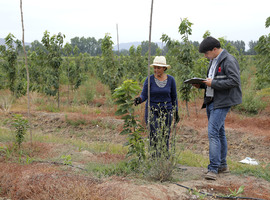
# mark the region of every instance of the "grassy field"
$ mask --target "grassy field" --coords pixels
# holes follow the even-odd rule
[[[95,91],[88,104],[83,95],[84,88],[71,94],[71,105],[68,104],[65,94],[66,88],[62,88],[61,106],[59,110],[54,99],[46,97],[36,93],[31,93],[31,131],[27,131],[20,148],[16,144],[16,130],[12,124],[12,117],[16,114],[21,114],[23,118],[27,120],[27,100],[25,96],[14,101],[10,95],[4,95],[6,104],[1,105],[0,124],[0,197],[11,199],[188,199],[192,198],[203,199],[210,199],[214,197],[202,195],[200,192],[226,196],[246,196],[263,199],[269,199],[270,193],[270,163],[269,148],[270,136],[269,131],[270,117],[270,109],[269,105],[259,114],[250,116],[241,114],[236,110],[230,112],[226,120],[227,135],[229,148],[228,161],[231,173],[224,175],[219,175],[218,181],[205,181],[202,175],[208,164],[208,156],[207,121],[204,110],[200,110],[201,98],[189,103],[189,116],[187,116],[184,103],[180,101],[181,120],[175,130],[176,152],[173,162],[157,162],[151,161],[146,164],[152,165],[151,171],[144,166],[136,169],[132,164],[131,158],[127,158],[128,147],[124,146],[127,141],[127,135],[120,135],[123,125],[123,119],[114,115],[116,107],[111,100],[108,89],[97,80],[91,87],[95,87]],[[248,156],[255,158],[261,163],[257,166],[242,164],[238,161]],[[143,123],[144,104],[136,108],[137,119]],[[181,184],[193,189],[189,190],[179,187],[175,183]],[[240,193],[236,193],[240,187],[245,189]],[[143,132],[143,137],[147,140],[147,134]],[[168,180],[164,181],[164,176],[170,176]],[[171,170],[172,174],[163,173]]]

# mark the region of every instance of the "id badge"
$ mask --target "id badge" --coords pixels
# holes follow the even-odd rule
[[[214,89],[210,88],[212,87],[207,86],[206,91],[206,96],[209,97],[214,97]]]

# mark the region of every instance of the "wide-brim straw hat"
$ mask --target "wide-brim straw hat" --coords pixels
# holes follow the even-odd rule
[[[167,69],[171,68],[171,66],[166,64],[166,58],[163,56],[156,56],[154,59],[153,64],[150,65],[150,67],[159,66],[169,68]]]

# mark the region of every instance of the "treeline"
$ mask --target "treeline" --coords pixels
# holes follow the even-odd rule
[[[27,55],[28,59],[30,79],[30,91],[37,91],[57,98],[59,105],[60,91],[60,85],[68,85],[69,90],[76,90],[87,80],[94,76],[99,78],[102,83],[109,86],[112,92],[126,80],[131,79],[142,83],[147,74],[148,58],[148,41],[144,41],[137,47],[132,46],[125,55],[113,50],[113,43],[110,36],[106,34],[104,38],[97,41],[93,38],[73,38],[70,43],[64,44],[64,35],[60,33],[56,35],[52,35],[46,30],[41,42],[36,41],[29,47]],[[205,76],[209,61],[198,53],[198,42],[192,42],[188,39],[192,32],[191,23],[185,18],[179,26],[179,32],[183,41],[172,40],[167,34],[162,35],[161,40],[166,46],[161,50],[156,43],[151,44],[152,62],[155,55],[166,55],[167,61],[173,68],[168,72],[176,78],[180,98],[187,103],[197,95],[195,90],[189,85],[183,83],[184,80],[194,76],[203,77]],[[270,35],[261,37],[254,48],[258,55],[254,56],[249,56],[245,55],[243,49],[244,47],[243,42],[232,42],[228,41],[223,38],[219,38],[223,48],[227,50],[236,57],[239,62],[242,76],[243,90],[249,90],[248,95],[259,89],[270,87],[270,62],[269,58],[270,52],[269,46],[270,40]],[[26,72],[24,64],[24,58],[20,56],[22,49],[21,43],[10,33],[5,39],[6,45],[0,45],[0,89],[8,89],[17,97],[26,94]],[[254,71],[250,70],[249,66],[256,66],[256,78],[251,86],[249,83],[251,76],[254,76]],[[202,37],[204,38],[212,34],[208,31]],[[248,103],[253,100],[247,99]],[[248,98],[255,98],[255,95]],[[265,26],[269,28],[269,23]]]
[[[86,53],[92,56],[101,56],[102,54],[101,47],[102,39],[96,39],[93,37],[84,38],[86,37],[74,37],[68,43],[72,46],[73,50],[75,47],[78,48],[79,52],[82,53]],[[234,41],[228,40],[227,42],[234,46],[238,51],[245,55],[256,55],[255,46],[257,45],[258,41],[250,41],[248,45],[250,49],[246,50],[246,45],[244,41],[240,40]],[[36,40],[31,43],[31,45],[26,45],[26,51],[37,51],[37,49],[44,49],[43,43]],[[142,55],[146,54],[148,51],[148,41],[142,41],[140,45],[142,49]],[[157,43],[151,42],[151,54],[153,57],[156,53],[158,48],[159,50],[160,48]],[[128,55],[129,55],[129,50],[125,49],[120,49],[118,53],[118,50],[113,50],[115,54]],[[162,54],[165,55],[168,53],[168,45],[165,44],[163,48],[162,49]],[[189,41],[196,47],[200,46],[198,41],[197,41]],[[14,45],[18,45],[15,42]],[[71,53],[74,54],[74,52]]]

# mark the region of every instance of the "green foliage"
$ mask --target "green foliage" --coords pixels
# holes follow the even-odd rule
[[[269,28],[270,26],[270,18],[269,16],[266,20],[265,25],[266,28]]]
[[[133,173],[136,169],[130,162],[122,161],[116,164],[111,164],[103,165],[105,164],[88,163],[87,167],[86,167],[88,171],[92,171],[95,174],[100,178],[116,175],[119,176],[126,176],[129,174]]]
[[[63,159],[63,163],[66,165],[72,165],[72,162],[71,155],[63,155],[62,154],[61,159]]]
[[[5,147],[0,146],[0,155],[6,157],[4,158],[9,159],[11,156],[12,150],[7,146],[3,146]]]
[[[237,57],[239,53],[235,46],[234,46],[224,38],[222,37],[217,39],[220,41],[221,47],[221,48],[225,49],[231,54],[235,57]]]
[[[115,91],[112,96],[115,100],[115,103],[118,105],[117,110],[115,114],[118,115],[123,115],[121,119],[124,119],[124,125],[123,130],[120,134],[129,134],[128,141],[126,145],[129,149],[127,156],[129,156],[136,155],[135,160],[140,160],[145,158],[144,143],[141,133],[143,130],[142,126],[139,125],[136,120],[134,115],[133,100],[140,90],[140,88],[137,82],[132,80],[127,80],[123,82],[123,83],[120,87],[116,88]]]
[[[256,91],[250,89],[245,92],[242,99],[242,104],[237,105],[235,108],[235,109],[248,114],[255,115],[259,113],[261,111],[266,107],[266,103],[263,101],[262,101],[260,96],[256,95]]]
[[[25,163],[26,161],[26,164],[31,164],[32,163],[34,159],[30,157],[27,155],[26,159]]]
[[[84,37],[78,38],[80,37],[75,37],[70,39],[72,48],[75,48],[76,45],[78,49],[81,53],[86,53],[92,56],[102,55],[101,54],[101,38],[100,40],[96,40],[94,37],[90,37],[86,38]]]
[[[112,93],[117,86],[119,81],[122,76],[122,72],[123,72],[121,65],[117,67],[117,64],[114,59],[113,50],[113,46],[112,48],[113,43],[110,36],[107,33],[102,41],[101,49],[102,47],[102,59],[98,69],[99,71],[98,75],[102,82],[110,87]]]
[[[93,102],[94,98],[97,94],[96,90],[97,84],[97,80],[93,77],[89,77],[89,80],[85,81],[81,86],[77,92],[76,90],[76,95],[74,97],[74,103],[78,102],[79,103],[86,104],[88,105]]]
[[[243,166],[242,164],[236,163],[238,164],[233,163],[230,168],[230,169],[234,175],[235,174],[249,176],[254,176],[258,178],[261,178],[269,182],[270,182],[270,166],[269,162],[268,165],[264,167],[263,166],[262,167],[263,163],[257,166],[251,166],[253,165],[247,166]]]
[[[187,42],[188,40],[188,35],[191,35],[192,33],[191,25],[192,27],[193,23],[189,22],[187,18],[183,18],[185,19],[181,20],[181,24],[180,24],[178,32],[180,33],[181,36],[182,34],[182,38],[184,42]]]
[[[243,193],[244,191],[244,186],[242,186],[244,185],[240,186],[238,190],[235,189],[234,191],[229,188],[229,190],[231,193],[231,194],[227,196],[229,197],[237,197],[238,195]]]
[[[50,33],[46,30],[42,39],[42,42],[44,46],[46,51],[44,52],[40,52],[42,56],[42,64],[45,68],[44,72],[45,74],[45,81],[44,90],[47,95],[54,96],[58,93],[58,104],[59,102],[59,91],[60,85],[59,87],[60,79],[60,68],[62,60],[62,48],[65,36],[60,33],[57,34],[50,37]],[[59,103],[58,106],[59,108]]]
[[[168,132],[168,128],[165,124],[164,118],[160,118],[160,124],[162,124],[157,134],[158,142],[155,141],[155,146],[150,146],[147,154],[145,146],[146,140],[142,136],[143,129],[141,125],[137,122],[134,115],[133,100],[135,96],[141,90],[137,82],[130,80],[126,80],[120,87],[116,88],[113,94],[113,98],[115,99],[115,102],[118,106],[116,113],[118,115],[123,115],[122,119],[124,119],[124,126],[122,134],[129,134],[128,140],[125,145],[128,146],[128,150],[127,157],[131,157],[130,163],[133,168],[142,171],[143,175],[152,179],[163,181],[170,180],[176,161],[175,152],[175,148],[171,147],[171,151],[168,150],[166,143],[166,138],[165,136]],[[171,136],[174,138],[174,135]],[[154,141],[150,142],[153,143]]]
[[[270,32],[268,35],[264,35],[260,37],[256,47],[255,48],[255,49],[258,54],[256,57],[257,57],[257,74],[256,72],[258,83],[258,88],[265,88],[270,87],[270,56],[269,58],[270,52]],[[267,29],[270,25],[270,17],[268,17],[265,24]]]
[[[26,93],[26,87],[24,87],[26,81],[24,77],[23,77],[25,73],[22,73],[22,70],[24,70],[24,67],[18,65],[18,61],[17,61],[19,53],[22,47],[20,41],[15,39],[14,35],[10,33],[5,39],[5,42],[6,46],[2,45],[1,47],[0,45],[0,54],[4,61],[5,62],[0,62],[0,66],[1,70],[4,73],[2,77],[0,76],[2,80],[0,81],[2,82],[1,87],[3,88],[7,88],[12,92],[15,97],[19,97],[24,94]]]
[[[142,56],[147,55],[148,55],[149,45],[149,41],[142,41],[141,44],[141,54]],[[155,55],[157,51],[158,47],[159,46],[155,43],[151,42],[150,48],[151,50],[151,56]]]
[[[192,23],[187,20],[189,19],[185,18],[184,18],[181,23],[179,27],[178,31],[181,35],[183,40],[183,44],[178,41],[172,41],[167,35],[163,34],[161,38],[162,41],[165,42],[169,50],[167,55],[168,59],[168,60],[171,64],[171,66],[174,62],[175,73],[175,77],[180,83],[180,98],[185,101],[187,106],[188,101],[189,102],[191,97],[190,92],[191,94],[191,85],[189,84],[183,84],[184,80],[188,79],[194,76],[194,71],[193,69],[196,58],[198,58],[198,54],[197,51],[193,45],[188,38],[190,34],[191,36],[192,31],[191,27]],[[175,59],[175,61],[174,61],[170,59]],[[188,111],[188,107],[187,107],[187,111]]]
[[[115,90],[112,96],[115,100],[115,104],[117,104],[118,105],[117,110],[115,114],[118,115],[125,115],[121,118],[124,119],[124,129],[121,134],[125,134],[132,133],[132,131],[136,130],[137,126],[137,125],[134,114],[133,100],[140,90],[141,89],[136,81],[130,80],[125,80],[121,86],[115,89]]]
[[[16,143],[20,149],[21,144],[24,140],[24,135],[25,135],[27,130],[29,127],[28,120],[23,118],[22,115],[18,114],[15,114],[12,119],[12,124],[11,124],[15,129],[16,139]]]
[[[146,158],[145,151],[145,141],[142,136],[141,133],[143,130],[144,129],[137,129],[131,134],[129,134],[128,138],[128,142],[124,145],[127,146],[128,146],[128,150],[127,157],[131,157],[135,155],[135,157],[132,161],[135,163],[140,164],[137,162],[140,162]]]
[[[138,167],[139,169],[145,177],[153,180],[157,180],[162,182],[171,180],[178,158],[178,154],[176,152],[175,146],[176,126],[169,127],[166,123],[166,114],[161,112],[158,117],[155,121],[151,119],[153,116],[151,112],[149,122],[153,123],[152,126],[155,126],[155,122],[159,124],[157,130],[156,128],[155,136],[150,137],[143,142],[148,143],[148,151],[144,150],[146,153],[142,160],[140,160]],[[168,139],[169,130],[170,132],[170,136]],[[166,143],[169,142],[169,144]]]
[[[137,80],[140,81],[147,76],[147,68],[146,66],[148,65],[146,57],[147,55],[142,56],[142,46],[139,45],[136,50],[134,46],[132,46],[130,47],[129,52],[129,56],[121,57],[121,59],[123,67],[123,78],[124,80],[129,79]]]
[[[207,196],[207,194],[204,194],[200,192],[200,191],[195,188],[196,189],[189,189],[189,192],[194,195],[200,199],[205,199]]]
[[[204,33],[203,38],[204,39],[208,37],[212,35],[211,34],[209,30],[208,30]]]

